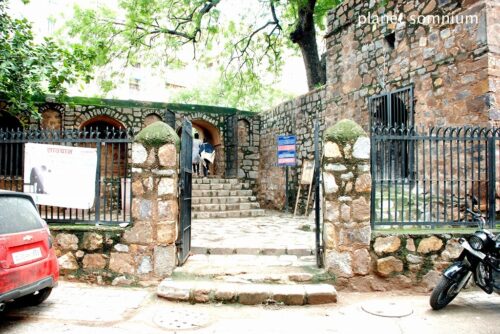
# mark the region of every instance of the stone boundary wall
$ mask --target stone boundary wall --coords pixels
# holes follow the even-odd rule
[[[348,279],[338,278],[337,287],[360,291],[381,291],[401,289],[415,289],[422,292],[426,292],[433,289],[441,276],[441,272],[449,266],[461,253],[461,247],[458,240],[461,236],[452,231],[448,234],[426,234],[422,233],[414,234],[403,234],[391,235],[390,231],[375,233],[371,239],[370,248],[370,255],[371,259],[369,271],[369,275],[362,278]]]
[[[328,16],[327,49],[327,83],[332,102],[327,108],[325,115],[327,127],[344,118],[353,119],[365,129],[369,129],[368,97],[383,92],[389,92],[413,83],[415,99],[415,123],[430,126],[454,126],[469,125],[486,126],[499,121],[498,101],[494,104],[498,84],[494,90],[493,73],[497,68],[498,52],[494,50],[498,42],[497,30],[500,14],[497,0],[450,1],[432,0],[391,0],[387,5],[379,6],[380,1],[350,0],[330,12]],[[468,23],[421,24],[410,19],[419,15],[442,16],[475,15],[479,20]],[[388,15],[403,15],[403,22],[387,23],[359,24],[359,17],[369,17]]]
[[[260,117],[254,117],[252,118],[240,118],[238,122],[238,146],[239,150],[238,155],[238,162],[239,166],[238,177],[249,182],[253,189],[256,185],[259,177],[260,151],[259,153],[260,139]]]
[[[285,207],[285,167],[277,167],[277,135],[297,135],[297,159],[298,167],[289,167],[289,175],[291,194],[295,196],[298,177],[300,173],[303,159],[314,160],[314,125],[315,114],[317,109],[320,119],[320,138],[324,129],[323,112],[326,106],[326,88],[323,87],[292,100],[282,103],[271,110],[261,114],[260,131],[260,165],[257,183],[258,199],[262,207],[281,210]],[[293,207],[292,200],[289,204]]]
[[[99,284],[127,285],[138,284],[148,285],[170,275],[176,265],[176,241],[178,233],[179,214],[177,193],[179,160],[178,155],[179,139],[174,130],[164,123],[156,122],[143,129],[137,136],[132,146],[132,194],[133,198],[132,209],[132,226],[126,228],[90,226],[62,226],[52,228],[58,260],[62,274],[71,279],[77,279]]]

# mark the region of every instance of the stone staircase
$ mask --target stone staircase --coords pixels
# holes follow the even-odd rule
[[[191,256],[183,266],[175,269],[172,277],[161,282],[156,292],[159,296],[170,300],[197,303],[237,303],[245,305],[271,304],[294,305],[321,304],[337,302],[337,293],[333,285],[333,277],[323,270],[315,267],[315,256],[273,255],[212,255],[198,254]]]
[[[245,182],[241,182],[237,179],[207,178],[194,178],[192,184],[192,219],[199,219],[226,218],[251,217],[264,216],[264,210],[260,209],[260,206],[250,187],[249,183]]]

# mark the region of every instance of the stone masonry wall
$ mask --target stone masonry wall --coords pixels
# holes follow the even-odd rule
[[[328,15],[327,54],[327,75],[328,93],[331,97],[332,103],[328,105],[325,115],[327,127],[344,118],[354,119],[365,129],[369,129],[368,97],[384,91],[388,92],[410,84],[414,84],[415,106],[415,123],[430,126],[488,125],[497,121],[500,115],[495,111],[499,107],[492,104],[495,94],[491,80],[498,83],[493,72],[488,73],[488,67],[495,68],[498,60],[498,38],[496,33],[500,19],[497,0],[467,0],[457,1],[423,0],[393,0],[381,8],[378,1],[349,0]],[[419,15],[460,16],[474,15],[478,21],[465,23],[421,24],[414,19]],[[373,17],[387,15],[402,15],[402,22],[373,24]],[[372,21],[368,23],[358,18],[372,16]],[[392,33],[395,40],[393,47],[389,41]]]
[[[245,118],[241,118],[238,123],[238,146],[239,150],[238,154],[239,166],[238,177],[243,179],[249,181],[253,188],[255,187],[259,176],[260,152],[259,153],[260,135],[260,118],[256,117],[251,119]]]
[[[490,117],[496,120],[500,119],[500,33],[500,2],[496,1],[491,1],[488,5],[487,12],[488,32],[489,58],[489,71],[490,81],[489,83],[491,95],[490,104]],[[496,121],[494,126],[500,126],[500,122]]]
[[[327,103],[325,88],[321,88],[282,104],[269,111],[261,114],[260,133],[260,164],[258,182],[258,198],[262,207],[283,210],[285,201],[285,167],[277,167],[277,135],[297,135],[297,167],[289,167],[289,176],[291,193],[295,196],[297,180],[302,164],[303,159],[314,160],[314,120],[317,109],[320,119],[320,137],[324,128],[322,114]],[[293,206],[292,200],[288,203]]]
[[[325,140],[323,164],[322,169],[324,191],[323,230],[325,268],[332,274],[336,276],[338,282],[356,277],[368,275],[370,271],[371,256],[369,252],[371,232],[370,219],[370,202],[371,180],[369,159],[370,155],[370,149],[369,140],[361,127],[352,121],[344,120],[325,131]]]
[[[52,228],[57,253],[62,274],[68,277],[103,284],[107,283],[128,285],[136,283],[147,284],[152,281],[154,282],[171,274],[176,265],[176,242],[178,230],[178,203],[177,194],[178,174],[178,138],[174,130],[164,123],[158,122],[147,127],[137,135],[136,141],[132,146],[132,193],[133,197],[132,210],[132,226],[124,229],[116,227],[102,227],[60,226]]]

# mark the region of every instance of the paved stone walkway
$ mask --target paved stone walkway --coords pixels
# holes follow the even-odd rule
[[[156,297],[153,289],[100,287],[62,282],[53,294],[42,306],[7,310],[0,322],[0,333],[19,334],[49,333],[54,334],[129,334],[196,333],[203,334],[320,333],[356,334],[369,332],[390,334],[455,333],[499,334],[500,295],[488,295],[481,291],[462,292],[447,308],[437,312],[430,309],[428,294],[413,294],[399,292],[369,293],[340,293],[338,304],[316,305],[301,307],[288,307],[277,305],[243,306],[239,305],[175,303]],[[411,309],[413,314],[401,318],[376,316],[362,310],[374,301],[381,306],[390,305]]]
[[[315,243],[314,220],[302,217],[295,218],[291,215],[273,211],[266,211],[266,215],[262,217],[216,219],[200,219],[192,221],[192,246],[194,254],[234,254],[252,254],[281,255],[285,254],[302,256],[314,254]]]

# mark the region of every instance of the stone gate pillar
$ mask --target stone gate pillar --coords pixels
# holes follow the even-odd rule
[[[352,120],[342,120],[325,131],[324,155],[322,168],[324,189],[324,208],[323,212],[324,226],[325,266],[328,272],[335,275],[339,285],[345,285],[347,280],[355,276],[364,276],[369,274],[371,266],[370,249],[371,232],[370,217],[370,198],[371,186],[370,163],[370,141],[363,129]]]
[[[136,137],[132,147],[132,211],[133,227],[124,234],[124,240],[134,251],[133,255],[138,266],[137,275],[151,275],[157,278],[162,278],[170,275],[176,265],[176,249],[175,242],[177,237],[178,221],[178,203],[177,192],[179,159],[178,154],[180,139],[172,128],[163,122],[155,122],[142,130]]]

